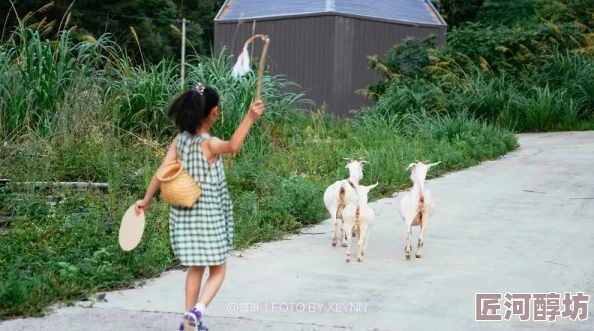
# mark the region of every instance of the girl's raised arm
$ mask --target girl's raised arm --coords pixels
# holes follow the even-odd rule
[[[260,100],[256,100],[251,106],[249,112],[234,133],[232,137],[229,141],[225,141],[215,138],[209,139],[209,148],[211,153],[216,155],[223,154],[230,154],[237,153],[241,148],[250,129],[253,124],[262,114],[264,110],[263,102]]]

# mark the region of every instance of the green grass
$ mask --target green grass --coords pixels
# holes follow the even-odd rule
[[[2,44],[0,52],[10,56],[0,58],[0,118],[2,125],[0,132],[0,177],[14,181],[77,181],[108,182],[109,190],[91,189],[87,190],[38,188],[10,184],[0,189],[0,215],[14,218],[10,227],[1,231],[0,260],[0,319],[38,315],[54,302],[84,300],[95,292],[129,287],[135,280],[157,276],[164,271],[179,266],[169,247],[168,226],[168,209],[158,197],[147,217],[146,232],[138,249],[127,253],[120,250],[117,239],[120,220],[125,210],[141,197],[176,131],[163,115],[168,102],[180,89],[179,65],[166,61],[146,67],[132,67],[117,45],[105,37],[95,42],[72,43],[64,32],[61,43],[43,40],[36,33],[24,31],[15,34],[15,44]],[[362,112],[354,121],[339,120],[322,111],[309,113],[298,110],[312,103],[302,95],[283,92],[292,83],[279,76],[265,75],[263,90],[266,113],[253,129],[240,153],[225,158],[226,173],[234,204],[237,249],[243,249],[255,243],[276,240],[305,226],[319,223],[327,216],[321,199],[325,188],[334,181],[347,176],[343,157],[364,157],[371,163],[365,170],[364,184],[380,183],[370,198],[375,199],[411,185],[405,166],[416,158],[442,162],[429,178],[474,165],[484,160],[494,159],[517,147],[515,135],[462,112],[442,115],[423,110],[419,96],[408,95],[412,106],[406,111],[391,113],[389,122],[384,120],[381,110],[387,103]],[[222,95],[220,120],[212,130],[217,137],[229,138],[254,96],[256,80],[252,75],[241,81],[231,79],[228,58],[222,55],[214,58],[195,57],[190,60],[186,71],[188,86],[199,81],[216,86]]]
[[[594,129],[593,86],[594,76],[592,63],[574,55],[565,55],[557,54],[548,65],[531,73],[526,82],[520,82],[505,72],[496,73],[483,71],[478,68],[474,68],[460,75],[449,74],[431,79],[403,79],[392,82],[378,98],[377,105],[362,117],[373,120],[378,123],[397,123],[403,114],[411,111],[420,112],[424,109],[432,113],[454,115],[460,112],[473,118],[484,120],[498,127],[517,132],[539,132]],[[434,67],[430,67],[425,70],[439,70]]]
[[[117,241],[119,223],[125,209],[142,195],[151,173],[160,162],[163,152],[150,146],[136,144],[114,134],[111,139],[107,134],[100,140],[67,136],[28,144],[29,151],[35,153],[51,150],[48,157],[13,155],[0,175],[15,180],[88,180],[109,182],[110,188],[106,193],[97,189],[81,192],[69,189],[40,191],[10,185],[0,191],[1,206],[0,213],[18,218],[1,240],[7,244],[0,247],[0,312],[3,317],[36,315],[49,305],[58,301],[81,300],[96,292],[129,286],[134,280],[157,276],[162,272],[178,265],[169,248],[167,207],[158,200],[147,215],[147,228],[140,246],[131,253],[120,251]],[[351,126],[344,122],[326,119],[332,125],[320,139],[334,139],[334,143],[312,142],[312,137],[306,134],[290,136],[286,130],[280,151],[270,148],[265,152],[249,147],[225,168],[235,207],[236,248],[241,249],[256,243],[278,239],[306,225],[316,224],[327,216],[321,198],[327,185],[346,176],[342,156],[365,156],[371,163],[365,171],[365,183],[381,183],[371,198],[390,195],[397,189],[409,186],[409,174],[403,169],[414,159],[441,160],[442,164],[430,177],[477,164],[482,160],[493,159],[516,147],[515,136],[478,121],[458,117],[418,117],[406,119],[412,130],[408,134],[386,127]],[[50,192],[59,201],[56,206],[47,206],[45,196]],[[138,178],[132,175],[142,167],[144,171]],[[307,132],[306,122],[298,125]]]
[[[591,1],[575,0],[518,1],[511,8],[508,0],[486,0],[465,22],[448,30],[446,46],[435,48],[436,37],[409,38],[388,50],[382,60],[376,56],[370,58],[370,66],[384,78],[369,87],[367,93],[377,101],[377,105],[367,117],[372,117],[378,122],[393,122],[403,113],[425,109],[431,113],[454,114],[461,112],[514,132],[539,132],[594,129],[594,7]],[[459,11],[463,6],[451,13],[455,18],[463,13]]]

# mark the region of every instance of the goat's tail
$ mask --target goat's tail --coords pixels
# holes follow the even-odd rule
[[[419,208],[422,208],[424,206],[425,200],[424,196],[422,192],[420,192],[419,201]]]
[[[353,229],[355,231],[359,231],[360,223],[360,217],[361,211],[360,204],[358,201],[356,205],[355,218],[355,223]]]
[[[346,192],[344,187],[342,186],[341,185],[339,192],[338,200],[337,215],[336,217],[342,219],[342,212],[346,206],[345,203],[345,196]]]
[[[341,186],[339,190],[339,204],[343,203],[345,198],[346,191],[344,187],[345,186]]]

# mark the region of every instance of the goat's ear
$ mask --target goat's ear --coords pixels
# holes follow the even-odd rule
[[[415,167],[416,163],[410,163],[406,169],[407,170],[408,170]]]

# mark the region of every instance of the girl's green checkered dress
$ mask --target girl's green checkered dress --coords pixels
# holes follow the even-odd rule
[[[220,156],[212,166],[205,158],[200,145],[210,135],[190,136],[187,131],[179,135],[177,146],[177,154],[181,159],[184,169],[201,185],[202,193],[197,203],[190,208],[171,206],[170,213],[170,238],[174,254],[184,266],[200,266],[219,265],[225,262],[233,244],[234,223],[232,211],[232,202],[227,185],[222,160]]]

